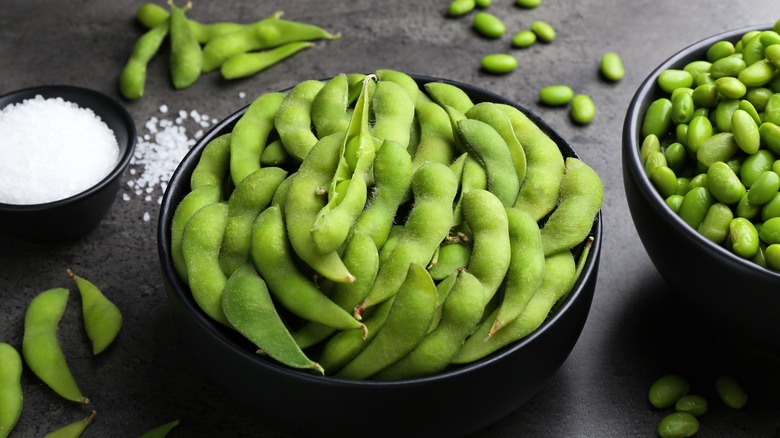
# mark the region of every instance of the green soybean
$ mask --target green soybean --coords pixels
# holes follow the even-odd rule
[[[693,85],[693,77],[691,73],[687,71],[678,69],[666,69],[660,73],[657,79],[657,83],[662,90],[668,93],[672,93],[676,89],[690,87]]]
[[[183,89],[193,85],[201,75],[203,63],[203,52],[200,44],[195,38],[191,30],[186,17],[186,12],[191,6],[191,2],[184,8],[175,7],[172,0],[168,2],[171,9],[170,24],[170,50],[171,54],[170,63],[171,77],[173,84],[176,89]]]
[[[684,145],[679,142],[674,142],[666,147],[666,148],[663,152],[666,159],[667,165],[673,171],[677,172],[682,171],[687,161],[687,151]],[[683,126],[682,124],[677,126]]]
[[[193,214],[186,224],[182,233],[181,246],[182,253],[186,267],[188,281],[194,300],[207,315],[216,321],[229,326],[222,309],[221,300],[222,291],[227,279],[219,264],[219,251],[224,234],[228,212],[228,204],[221,202],[205,205]]]
[[[677,93],[672,99],[671,121],[677,124],[688,124],[692,119],[695,106],[692,95],[694,93]]]
[[[518,6],[525,8],[533,8],[537,7],[541,4],[541,0],[515,0],[515,4]]]
[[[776,217],[767,220],[762,224],[759,230],[759,236],[761,240],[765,243],[770,245],[780,243],[780,218]]]
[[[765,252],[766,266],[771,269],[776,271],[780,271],[780,244],[771,244],[767,246]]]
[[[531,23],[530,27],[533,32],[537,35],[538,40],[546,43],[550,43],[554,40],[556,36],[556,32],[554,28],[548,23],[540,20],[536,20]]]
[[[543,104],[553,106],[560,106],[568,104],[574,96],[574,91],[568,85],[549,85],[551,86],[546,86],[540,89],[539,94],[539,99]]]
[[[510,73],[516,69],[518,65],[517,59],[513,56],[509,54],[499,53],[485,55],[481,61],[481,68],[486,72],[494,74],[506,74]]]
[[[678,188],[678,183],[677,178],[673,170],[666,165],[662,165],[655,167],[647,172],[648,177],[656,188],[661,196],[661,197],[666,198],[676,193]]]
[[[707,171],[707,185],[714,198],[723,203],[731,205],[738,203],[741,198],[745,195],[746,189],[735,172],[726,163],[718,161],[712,164]]]
[[[32,299],[27,308],[25,315],[22,345],[22,352],[25,362],[32,372],[54,391],[65,399],[85,404],[89,403],[89,399],[84,396],[69,368],[64,354],[58,342],[56,333],[59,322],[66,308],[69,294],[68,288],[55,288],[41,292]]]
[[[709,72],[711,76],[715,79],[723,77],[737,77],[740,71],[742,71],[747,65],[743,59],[739,56],[731,55],[713,62]]]
[[[723,77],[716,79],[715,84],[716,89],[723,97],[731,99],[738,99],[743,97],[747,90],[745,84],[737,78],[729,77]]]
[[[666,197],[665,202],[670,209],[676,213],[678,213],[681,205],[684,198],[683,195],[676,194]]]
[[[780,156],[780,126],[770,122],[764,122],[759,127],[759,134],[761,142],[765,145],[766,149]]]
[[[696,108],[712,108],[716,106],[718,102],[718,93],[714,83],[709,83],[707,84],[698,85],[694,90],[691,96],[693,103]]]
[[[769,98],[774,92],[768,88],[764,87],[756,87],[748,90],[744,98],[749,101],[756,109],[758,111],[764,111],[767,102]]]
[[[734,44],[730,41],[726,40],[722,40],[713,44],[707,49],[705,57],[707,61],[711,63],[717,61],[717,60],[731,55],[735,53],[735,49]]]
[[[719,244],[725,241],[728,235],[730,223],[733,218],[733,214],[730,207],[722,203],[715,203],[709,207],[704,218],[698,228],[698,232],[709,240]]]
[[[80,293],[82,304],[82,312],[85,328],[93,347],[93,354],[97,355],[103,351],[114,341],[122,326],[123,320],[121,312],[117,306],[107,298],[101,290],[92,282],[79,276],[68,270],[68,274],[76,283]]]
[[[64,426],[53,431],[44,436],[44,438],[77,438],[81,436],[88,426],[92,424],[96,417],[96,411],[93,410],[89,416]]]
[[[663,97],[652,102],[648,107],[643,118],[642,129],[642,136],[645,137],[652,134],[659,138],[663,138],[669,130],[671,119],[672,102],[667,98]]]
[[[699,429],[699,423],[695,416],[686,412],[674,412],[664,417],[659,424],[657,431],[659,436],[662,438],[681,438],[690,437],[696,434]]]
[[[474,0],[454,0],[449,3],[447,14],[450,16],[455,17],[459,17],[467,14],[473,10],[476,5]]]
[[[506,31],[506,27],[502,20],[494,15],[484,11],[480,11],[474,15],[472,26],[477,33],[487,38],[496,39],[501,37]]]
[[[780,192],[777,192],[771,200],[761,206],[761,218],[765,221],[772,218],[780,216]]]
[[[742,386],[731,376],[727,375],[721,375],[716,381],[716,391],[723,402],[728,406],[734,409],[741,409],[747,403],[748,397],[746,392]]]
[[[524,48],[528,47],[532,45],[536,42],[537,38],[536,34],[530,30],[521,30],[514,35],[511,42],[512,46],[518,48]]]
[[[572,99],[570,113],[571,117],[576,123],[583,124],[587,124],[591,122],[595,116],[596,108],[594,103],[590,96],[583,94],[577,94]]]
[[[640,161],[643,166],[651,152],[662,152],[662,151],[659,139],[654,133],[649,135],[645,136],[640,147]]]
[[[235,79],[247,77],[258,73],[271,67],[303,50],[314,46],[314,43],[306,41],[295,41],[286,43],[274,48],[258,52],[240,53],[228,58],[220,67],[220,73],[223,78],[228,79]]]
[[[708,403],[706,399],[699,395],[689,394],[680,398],[675,404],[675,410],[679,412],[685,412],[697,417],[704,415],[707,411],[708,407]]]
[[[253,100],[244,113],[237,121],[231,132],[230,141],[230,174],[234,186],[238,186],[242,180],[260,168],[262,154],[267,144],[269,136],[275,128],[275,116],[288,95],[280,92],[265,93]]]
[[[688,394],[690,390],[690,385],[686,378],[679,375],[669,374],[661,377],[654,382],[649,389],[648,394],[648,399],[651,405],[660,409],[666,408],[672,406],[682,397]]]
[[[21,378],[23,365],[21,357],[15,347],[7,343],[0,342],[0,408],[0,438],[7,438],[13,430],[19,419],[23,406],[23,393],[21,383]]]
[[[748,201],[753,205],[762,205],[768,202],[777,194],[780,189],[780,175],[770,170],[768,170],[761,173],[755,180],[748,191]]]
[[[432,319],[436,303],[436,289],[433,281],[425,268],[419,264],[411,263],[400,287],[393,299],[392,305],[384,323],[370,342],[356,357],[349,362],[337,373],[336,377],[351,379],[364,379],[370,377],[387,366],[404,356],[414,348],[426,334]]]
[[[708,167],[719,161],[729,161],[740,149],[736,142],[734,135],[730,132],[721,132],[711,136],[703,141],[696,153],[696,158],[701,165]]]
[[[158,426],[142,434],[139,438],[163,438],[167,437],[170,432],[176,427],[180,424],[180,419],[177,419]]]
[[[759,237],[758,232],[751,221],[742,217],[735,217],[731,222],[729,226],[729,243],[734,253],[741,257],[749,259],[755,256],[759,248]]]
[[[250,262],[241,266],[230,276],[223,291],[222,304],[225,315],[230,323],[235,329],[259,348],[261,352],[282,363],[293,368],[312,369],[324,375],[324,371],[318,364],[307,357],[294,341],[284,322],[279,315],[270,296],[266,283],[257,273]]]
[[[685,194],[678,213],[681,218],[689,225],[696,230],[702,222],[710,206],[714,203],[714,199],[706,187],[695,187]]]
[[[624,76],[625,70],[622,60],[616,52],[605,52],[600,59],[600,72],[603,77],[610,81],[615,82],[620,80]]]
[[[750,188],[761,174],[766,171],[771,171],[776,156],[770,151],[765,149],[761,149],[756,153],[746,158],[743,163],[740,169],[740,177],[743,183],[746,187]]]
[[[718,104],[715,109],[713,122],[719,131],[726,132],[731,130],[731,121],[734,110],[735,112],[739,107],[739,99],[731,98],[725,98],[724,96]]]

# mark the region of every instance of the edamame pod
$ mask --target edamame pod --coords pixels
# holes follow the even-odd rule
[[[385,321],[366,347],[337,373],[336,377],[351,379],[366,379],[407,354],[416,346],[425,335],[430,325],[436,303],[436,289],[433,281],[425,268],[417,263],[411,263],[399,289],[393,300],[391,307]]]
[[[195,188],[183,198],[177,206],[172,219],[171,230],[171,255],[173,264],[180,278],[186,282],[188,278],[186,266],[181,246],[182,240],[182,235],[186,224],[195,212],[207,205],[219,202],[221,197],[221,187],[214,185],[208,185]]]
[[[561,181],[564,174],[564,159],[556,143],[534,123],[518,109],[510,105],[499,104],[509,117],[518,139],[523,146],[527,161],[526,176],[513,207],[527,210],[537,222],[552,211],[557,204]]]
[[[258,215],[269,205],[276,190],[288,174],[285,170],[275,167],[266,167],[257,170],[243,179],[235,188],[227,201],[228,211],[224,234],[219,251],[219,264],[226,276],[229,276],[249,259],[249,251],[252,226]]]
[[[465,114],[474,104],[470,97],[460,88],[451,84],[440,82],[428,82],[423,86],[431,98],[442,107],[450,106],[460,112]]]
[[[428,162],[440,163],[446,165],[451,164],[455,155],[456,143],[450,118],[446,110],[434,102],[417,103],[415,110],[420,128],[420,138],[413,156],[413,170],[415,171]]]
[[[195,38],[191,30],[186,17],[186,12],[191,6],[191,2],[182,8],[175,6],[172,0],[169,0],[169,5],[171,9],[170,24],[170,36],[171,50],[170,66],[172,83],[176,89],[184,89],[194,84],[201,75],[203,63],[203,55],[200,43]]]
[[[295,85],[286,96],[274,116],[274,126],[286,150],[292,157],[301,162],[318,140],[311,127],[311,112],[313,100],[325,84],[319,80],[306,80]]]
[[[331,134],[338,132],[346,131],[350,123],[349,94],[349,85],[347,75],[343,73],[334,77],[325,83],[321,90],[317,94],[312,102],[311,113],[311,119],[316,135],[320,139]]]
[[[8,343],[0,342],[0,409],[0,438],[7,438],[14,428],[20,416],[23,405],[23,393],[21,385],[21,378],[23,365],[21,357],[16,349]]]
[[[158,51],[169,31],[169,22],[166,20],[148,31],[137,40],[130,56],[120,75],[119,82],[120,93],[127,99],[136,99],[141,98],[144,92],[147,70],[147,65]]]
[[[230,143],[231,133],[227,133],[219,136],[213,139],[207,144],[203,150],[196,166],[191,175],[190,182],[190,189],[194,190],[202,186],[206,186],[211,185],[219,187],[222,194],[228,191],[226,187],[228,182],[227,178],[230,171]]]
[[[261,352],[286,365],[294,368],[315,370],[321,374],[325,374],[320,365],[308,358],[305,354],[296,344],[282,319],[277,312],[265,282],[257,273],[251,262],[242,265],[230,276],[223,291],[222,306],[227,319],[235,329],[259,348]]]
[[[603,202],[603,184],[597,173],[589,166],[579,159],[568,157],[566,161],[566,169],[561,186],[560,202],[546,222],[541,230],[541,235],[545,256],[565,250],[569,250],[584,240],[592,228],[594,220]]]
[[[543,279],[545,262],[544,249],[540,230],[535,220],[525,212],[514,208],[506,208],[510,241],[510,249],[511,253],[504,296],[488,336],[492,335],[510,323],[519,316],[538,289]]]
[[[64,426],[47,434],[44,438],[77,438],[81,436],[88,426],[92,424],[96,417],[96,411],[93,410],[89,416],[77,421]]]
[[[143,434],[138,438],[163,438],[167,437],[170,432],[181,423],[179,418],[170,422],[163,424],[152,429]]]
[[[379,146],[386,140],[396,141],[405,148],[409,146],[411,127],[414,122],[415,112],[414,103],[399,84],[389,81],[378,81],[371,100],[370,109],[373,113],[374,123],[369,130]]]
[[[354,314],[358,317],[367,309],[395,295],[401,284],[411,263],[427,265],[436,249],[449,232],[452,222],[452,205],[457,189],[457,178],[447,166],[437,163],[426,163],[413,174],[411,187],[414,199],[414,203],[395,249],[391,252],[380,266],[376,281],[365,299],[355,309]]]
[[[285,228],[283,216],[278,206],[270,206],[257,217],[253,227],[250,250],[252,259],[258,271],[279,303],[291,312],[307,320],[321,323],[339,329],[350,329],[359,328],[365,331],[365,326],[331,300],[306,276],[297,267]]]
[[[521,314],[513,321],[492,336],[488,336],[498,310],[493,311],[479,326],[467,340],[453,359],[451,363],[462,364],[469,363],[480,359],[494,352],[500,348],[527,336],[539,327],[546,319],[556,302],[569,291],[574,281],[576,267],[573,255],[568,251],[563,251],[545,258],[544,277],[542,283]]]
[[[483,102],[475,105],[464,114],[469,118],[479,120],[488,124],[492,127],[499,133],[506,143],[509,150],[516,174],[520,183],[524,182],[527,164],[525,153],[522,145],[517,138],[511,122],[505,112],[495,104],[488,102]]]
[[[69,294],[68,288],[53,288],[40,293],[32,299],[28,306],[25,314],[24,331],[22,343],[22,353],[26,364],[37,377],[58,394],[68,400],[86,404],[90,400],[83,395],[74,377],[68,367],[66,359],[58,342],[56,333],[59,322],[66,308]]]
[[[76,275],[70,269],[66,272],[76,283],[81,296],[83,320],[87,334],[93,345],[93,354],[97,355],[106,349],[114,340],[120,331],[123,321],[122,313],[117,306],[107,298],[99,288],[90,281]]]
[[[479,160],[485,169],[488,180],[487,185],[488,190],[497,196],[505,206],[512,206],[516,201],[520,188],[520,181],[513,164],[512,158],[506,143],[499,133],[490,125],[475,119],[466,119],[458,121],[457,133],[465,148]]]
[[[229,323],[225,317],[221,303],[222,291],[227,279],[219,264],[219,251],[223,238],[227,220],[228,207],[226,203],[219,202],[204,206],[193,214],[186,224],[182,233],[181,248],[187,272],[188,283],[194,299],[200,308],[211,318],[229,327]]]
[[[275,117],[286,97],[286,93],[276,92],[269,92],[257,97],[247,108],[245,112],[236,123],[231,133],[230,142],[230,174],[234,186],[238,186],[242,180],[261,167],[261,157],[267,143],[269,135],[275,128]]]
[[[296,41],[283,44],[277,47],[263,51],[237,54],[226,60],[220,67],[221,76],[226,79],[234,79],[246,77],[256,74],[298,53],[303,50],[314,46],[314,43],[303,41]]]

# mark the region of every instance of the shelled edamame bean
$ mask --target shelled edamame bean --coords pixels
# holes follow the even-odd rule
[[[648,107],[644,114],[640,139],[644,143],[649,137],[658,142],[657,152],[642,153],[643,164],[651,182],[669,205],[680,206],[676,213],[706,238],[732,251],[737,256],[754,261],[773,270],[778,270],[776,265],[754,259],[760,247],[770,245],[768,235],[761,236],[757,231],[767,221],[780,214],[772,200],[780,197],[780,169],[772,167],[780,152],[780,89],[774,85],[780,69],[774,63],[777,48],[770,48],[780,40],[777,30],[763,30],[744,34],[736,41],[721,40],[712,44],[701,58],[660,72],[657,78],[657,86],[662,93]],[[698,182],[671,193],[673,179]],[[673,161],[660,167],[653,164],[660,153]],[[681,197],[681,203],[671,197]]]
[[[603,185],[595,171],[577,158],[565,159],[555,143],[516,107],[490,102],[475,102],[467,91],[445,81],[420,84],[404,73],[385,69],[369,75],[341,74],[328,81],[303,81],[292,88],[309,87],[305,105],[285,108],[285,103],[266,108],[261,142],[279,142],[282,149],[299,149],[305,136],[306,152],[275,167],[257,161],[257,153],[222,157],[216,175],[246,175],[247,164],[254,171],[218,195],[212,184],[196,185],[174,212],[182,277],[207,315],[250,339],[255,346],[268,345],[267,358],[295,368],[351,379],[391,379],[427,375],[480,358],[535,331],[574,284],[577,249],[587,239],[603,200]],[[241,224],[252,224],[249,253],[226,271],[219,254],[246,254],[228,229],[229,206],[242,199],[245,185],[262,172],[278,174],[266,187],[253,187],[253,193],[263,190],[261,202],[242,202]],[[478,336],[494,336],[492,343],[461,355],[461,344],[482,345],[483,339],[466,340],[479,324]],[[232,127],[231,142],[248,121],[257,119],[252,103]],[[509,303],[489,320],[479,320],[490,304],[503,301],[507,292]],[[246,312],[252,307],[274,324],[259,324]],[[268,93],[257,97],[255,102],[277,101],[284,95]],[[546,257],[550,264],[547,282],[542,281]],[[214,153],[204,153],[200,160],[214,160]],[[212,188],[201,200],[192,195]],[[424,360],[436,350],[436,363]],[[341,207],[349,207],[350,216],[339,214]],[[216,167],[211,163],[203,164],[203,172]],[[510,278],[511,288],[499,287]],[[256,293],[266,287],[268,295]]]

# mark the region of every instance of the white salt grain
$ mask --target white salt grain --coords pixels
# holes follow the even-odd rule
[[[93,186],[111,172],[118,160],[119,148],[113,132],[92,110],[58,98],[44,98],[39,95],[32,99],[10,105],[0,110],[0,202],[12,204],[35,204],[55,201],[75,195]]]
[[[168,112],[168,106],[164,104],[159,107],[159,112],[164,114]]]
[[[148,212],[144,212],[143,217],[143,221],[145,222],[149,222],[151,217],[150,218],[150,214]]]

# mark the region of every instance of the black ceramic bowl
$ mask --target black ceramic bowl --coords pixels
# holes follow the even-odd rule
[[[775,354],[780,354],[780,326],[777,322],[777,314],[780,307],[780,274],[737,256],[729,250],[711,242],[690,227],[669,209],[648,178],[639,157],[643,116],[649,104],[663,94],[655,82],[661,71],[671,68],[681,68],[691,61],[705,58],[707,48],[720,40],[738,41],[747,31],[768,29],[772,26],[754,26],[721,33],[698,42],[673,55],[652,72],[640,86],[628,108],[623,130],[622,159],[624,182],[628,204],[636,228],[647,253],[657,269],[683,303],[712,323],[710,333],[751,345]],[[699,331],[696,336],[704,335]]]
[[[577,341],[587,317],[595,288],[600,254],[602,229],[600,213],[594,222],[592,233],[595,239],[582,275],[560,307],[535,333],[499,352],[478,362],[428,377],[392,382],[358,381],[318,376],[288,368],[258,356],[235,334],[209,319],[197,306],[187,286],[176,275],[171,259],[170,244],[171,221],[176,206],[189,189],[189,179],[204,147],[211,139],[229,131],[246,109],[241,109],[213,128],[187,155],[173,175],[163,199],[158,228],[158,248],[170,305],[184,342],[210,379],[263,420],[275,422],[286,431],[299,435],[334,436],[350,431],[372,437],[427,436],[463,436],[481,429],[509,414],[538,392],[564,361]],[[520,108],[554,139],[565,156],[576,156],[572,147],[542,121],[524,109]],[[516,105],[497,95],[464,84],[454,83],[468,92],[474,101],[495,101]],[[415,77],[420,84],[439,79]]]
[[[129,164],[133,154],[136,142],[136,131],[134,122],[128,111],[114,99],[97,91],[80,87],[59,85],[28,88],[11,92],[0,97],[0,108],[34,98],[37,94],[45,98],[53,98],[60,97],[81,107],[91,109],[114,132],[119,148],[118,161],[109,174],[96,184],[85,191],[61,200],[38,204],[21,205],[0,203],[0,231],[28,241],[52,243],[61,242],[77,239],[95,228],[112,206],[120,186],[123,173]]]

